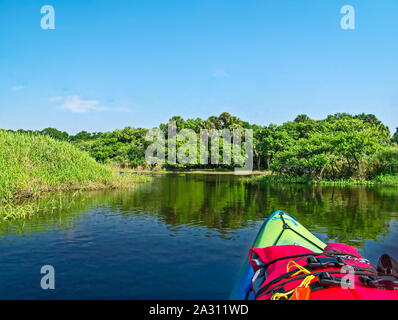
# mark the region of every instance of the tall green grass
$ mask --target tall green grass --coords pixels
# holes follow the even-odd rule
[[[398,175],[380,175],[378,176],[372,180],[374,183],[387,186],[398,186]]]
[[[42,192],[65,190],[88,190],[126,186],[136,183],[149,179],[144,177],[119,176],[119,172],[98,163],[86,153],[65,142],[57,141],[46,136],[21,133],[14,133],[0,130],[0,217],[32,215],[35,211],[35,206],[18,205],[26,198],[38,197]]]

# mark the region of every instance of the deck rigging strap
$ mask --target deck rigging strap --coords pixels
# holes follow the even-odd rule
[[[334,257],[335,256],[341,256],[348,259],[350,257],[358,258],[355,254],[351,254],[343,252],[333,251],[329,251],[325,252],[317,252],[319,253],[311,252],[293,255],[285,256],[280,257],[272,260],[266,263],[262,266],[260,267],[265,268],[267,268],[272,264],[281,260],[291,259],[300,258],[316,257],[322,255]]]
[[[321,247],[298,232],[292,228],[288,225],[283,217],[284,212],[281,211],[279,214],[281,219],[283,223],[283,227],[282,230],[275,241],[273,245],[277,245],[277,244],[285,230],[290,230],[292,231],[316,247],[323,251],[324,248]]]
[[[270,265],[278,261],[283,260],[297,258],[314,257],[322,255],[331,256],[342,256],[359,258],[354,254],[349,254],[349,253],[333,251],[323,252],[324,248],[321,247],[306,237],[295,230],[287,224],[283,216],[284,212],[281,211],[279,214],[283,224],[282,230],[275,241],[273,245],[275,246],[281,238],[285,230],[290,230],[292,231],[322,251],[321,253],[307,253],[288,256],[277,258],[261,266],[261,268],[267,269]],[[255,294],[256,299],[261,295],[267,293],[274,288],[270,288],[270,287],[287,278],[291,277],[295,275],[295,271],[290,271],[274,279],[268,283],[257,292]],[[376,270],[371,268],[352,266],[359,275],[363,274],[364,275],[375,274]],[[284,282],[285,283],[292,281],[297,280],[301,278],[300,276],[295,276],[295,277]],[[310,273],[313,275],[319,275],[323,271]],[[307,265],[303,268],[309,267],[311,266]]]
[[[290,279],[285,283],[296,280],[300,279],[300,277],[299,276],[293,277],[295,274],[297,270],[293,270],[288,272],[287,272],[272,280],[261,288],[258,292],[255,293],[256,298],[264,292],[267,291],[267,292],[273,289],[272,286],[277,284],[278,288],[281,285],[277,283],[287,278],[294,277]],[[351,266],[353,269],[354,273],[359,272],[363,272],[359,274],[361,275],[376,275],[377,271],[373,268],[362,267],[356,266]],[[311,272],[312,275],[317,275],[322,273],[326,271],[319,271],[317,272]],[[341,271],[336,272],[332,271],[328,272],[331,273],[336,274],[341,274]],[[303,268],[310,269],[308,265],[304,265]]]
[[[262,296],[270,293],[278,288],[282,288],[285,284],[302,279],[303,279],[309,275],[307,274],[303,274],[305,275],[299,275],[293,278],[286,280],[283,282],[277,284],[277,286],[271,288],[268,284],[260,289],[255,295],[255,299],[256,299]],[[353,274],[356,275],[362,275],[364,276],[375,275],[375,273],[372,274],[372,273],[364,271],[354,271]],[[330,275],[335,274],[340,274],[341,276],[341,271],[328,271],[326,272]],[[321,274],[325,273],[325,271],[320,271],[318,272],[311,272],[311,275],[317,276]]]

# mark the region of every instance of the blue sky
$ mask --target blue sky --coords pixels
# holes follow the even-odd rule
[[[175,115],[180,115],[185,118],[206,117],[226,111],[247,121],[263,125],[293,120],[296,115],[304,113],[317,120],[335,112],[374,113],[395,132],[398,122],[398,0],[373,1],[367,0],[274,0],[187,0],[97,1],[51,0],[0,0],[0,128],[42,129],[46,127],[53,127],[73,133],[83,130],[102,131],[126,127],[153,127]],[[356,30],[343,30],[340,26],[340,8],[347,3],[355,8]],[[55,30],[42,30],[40,7],[51,4],[55,10]]]

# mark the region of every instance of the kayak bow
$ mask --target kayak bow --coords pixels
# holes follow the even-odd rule
[[[322,252],[326,245],[309,231],[292,216],[282,211],[276,211],[265,221],[260,229],[252,246],[252,248],[260,248],[279,245],[299,245],[315,252]],[[255,299],[251,289],[251,282],[254,272],[248,261],[247,257],[243,266],[238,280],[234,288],[230,297],[231,300],[250,300]]]

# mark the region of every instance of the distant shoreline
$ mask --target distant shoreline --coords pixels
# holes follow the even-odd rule
[[[198,174],[221,175],[257,175],[255,176],[264,175],[270,175],[272,172],[264,171],[254,170],[246,174],[237,173],[233,170],[205,169],[197,169],[189,170],[185,169],[177,170],[163,170],[155,171],[147,170],[125,169],[119,169],[121,173],[125,173],[146,174]]]
[[[358,179],[317,180],[310,177],[293,177],[286,175],[278,175],[274,174],[270,171],[263,171],[255,170],[246,174],[235,173],[235,170],[205,169],[196,169],[188,170],[184,169],[178,170],[161,170],[155,171],[147,170],[125,169],[118,169],[123,173],[130,173],[139,175],[174,174],[191,174],[214,175],[228,175],[245,176],[253,182],[263,183],[288,184],[308,184],[330,186],[352,186],[356,185],[373,186],[398,186],[398,175],[380,175],[370,180]]]

